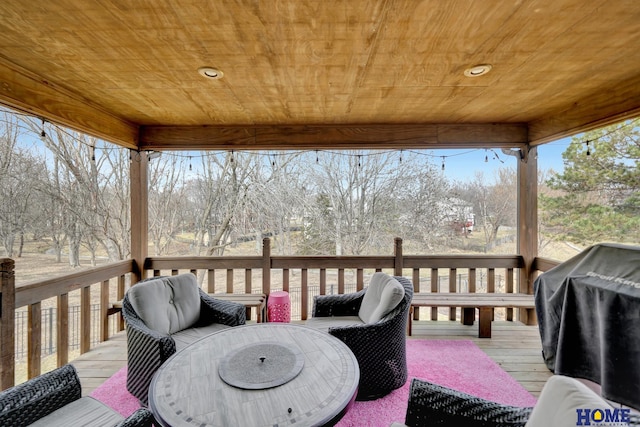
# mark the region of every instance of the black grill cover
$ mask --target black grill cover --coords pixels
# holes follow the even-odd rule
[[[640,410],[640,247],[611,244],[600,244],[589,248],[576,256],[539,276],[534,283],[535,301],[542,343],[544,360],[548,368],[557,374],[591,380],[601,385],[602,395],[606,398]]]

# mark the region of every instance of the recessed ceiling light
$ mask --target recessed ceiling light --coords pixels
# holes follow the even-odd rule
[[[198,69],[199,73],[206,78],[213,79],[219,79],[223,77],[223,72],[217,69],[210,67],[202,67]]]
[[[464,75],[468,77],[475,77],[484,75],[488,73],[492,68],[493,67],[489,64],[480,64],[482,65],[477,65],[467,69],[464,71]]]

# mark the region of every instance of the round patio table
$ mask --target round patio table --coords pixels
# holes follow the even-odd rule
[[[327,333],[299,325],[275,323],[233,327],[205,337],[173,355],[155,374],[149,390],[149,406],[159,424],[165,426],[331,426],[341,419],[355,399],[359,378],[358,363],[350,349],[341,341]],[[264,379],[262,369],[269,366],[273,369],[264,371]]]

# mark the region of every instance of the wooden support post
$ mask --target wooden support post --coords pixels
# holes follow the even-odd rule
[[[538,208],[537,203],[538,193],[537,178],[537,148],[527,145],[521,149],[521,157],[518,163],[518,197],[517,216],[518,230],[517,239],[518,253],[523,256],[524,266],[520,270],[518,284],[518,293],[533,294],[533,284],[535,272],[532,267],[538,252]],[[536,325],[537,319],[533,309],[519,309],[519,320],[529,325]]]
[[[271,247],[269,238],[264,238],[263,241],[262,269],[262,292],[268,297],[270,293],[271,279]]]
[[[15,280],[14,261],[9,258],[2,258],[0,261],[0,391],[13,386],[15,381]]]
[[[394,275],[398,276],[402,276],[403,272],[403,245],[402,247],[403,242],[402,238],[396,237],[394,240],[394,254],[395,258],[394,263]]]
[[[144,152],[138,152],[131,150],[130,175],[131,234],[131,256],[134,261],[132,276],[132,285],[145,278],[144,263],[148,253],[148,155]]]

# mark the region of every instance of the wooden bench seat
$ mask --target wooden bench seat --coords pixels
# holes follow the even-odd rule
[[[221,293],[209,293],[211,297],[223,300],[236,302],[244,305],[247,309],[247,319],[250,320],[250,310],[252,307],[256,309],[256,323],[262,323],[266,317],[265,315],[266,305],[266,296],[263,294],[243,294]]]
[[[211,293],[210,296],[217,299],[236,302],[244,305],[247,309],[247,319],[250,319],[251,307],[256,309],[256,323],[261,323],[265,320],[266,297],[264,294],[242,294],[220,293]],[[108,315],[109,315],[121,312],[122,308],[122,300],[113,303],[108,311]]]
[[[411,303],[411,312],[416,307],[461,307],[463,310],[463,324],[473,324],[473,319],[475,316],[472,310],[479,309],[479,338],[491,338],[491,323],[493,319],[493,309],[498,307],[503,308],[518,308],[535,309],[534,295],[515,293],[415,293]],[[408,324],[409,336],[411,333],[413,312],[409,317],[409,326]]]

